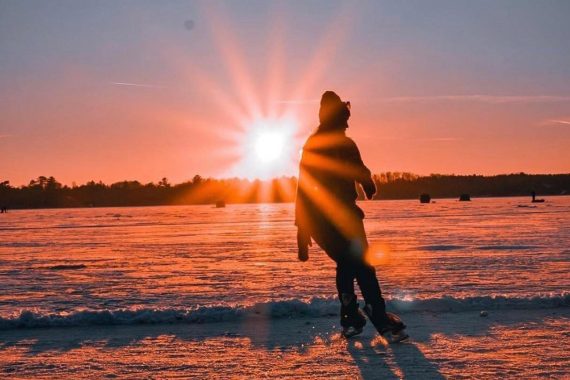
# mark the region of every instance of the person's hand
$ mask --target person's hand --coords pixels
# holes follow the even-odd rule
[[[298,258],[300,261],[304,262],[308,260],[309,258],[308,248],[312,245],[310,234],[300,228],[297,231]]]
[[[363,186],[366,196],[367,199],[371,200],[375,194],[377,189],[376,188],[375,184],[374,184],[371,179],[369,182],[363,184]]]

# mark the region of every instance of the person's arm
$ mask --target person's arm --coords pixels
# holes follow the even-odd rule
[[[372,198],[376,192],[376,187],[372,177],[371,171],[366,167],[362,160],[361,155],[357,146],[351,139],[350,141],[350,160],[353,168],[354,174],[354,180],[361,184],[368,199],[372,199]]]

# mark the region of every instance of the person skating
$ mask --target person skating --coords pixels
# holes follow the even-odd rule
[[[354,286],[355,279],[361,290],[365,302],[364,313],[382,335],[394,335],[396,340],[405,339],[404,324],[393,314],[387,313],[374,267],[366,262],[365,254],[369,248],[363,223],[364,213],[356,204],[357,194],[355,182],[360,184],[369,200],[377,192],[370,171],[364,164],[355,142],[345,134],[350,116],[350,103],[342,101],[338,94],[328,90],[321,97],[319,116],[320,123],[317,129],[307,140],[303,148],[299,169],[299,176],[295,209],[295,223],[297,227],[298,256],[301,261],[308,261],[308,250],[312,238],[336,263],[336,285],[341,306],[340,310],[343,335],[349,337],[361,332],[366,323],[364,315],[359,308]]]

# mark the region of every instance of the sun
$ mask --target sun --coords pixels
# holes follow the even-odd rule
[[[298,129],[297,124],[293,118],[261,118],[249,123],[245,125],[243,134],[238,138],[236,142],[239,147],[239,153],[240,158],[235,168],[235,172],[239,176],[250,178],[268,179],[285,175],[291,175],[295,172],[296,164],[296,157],[294,152],[298,151],[298,142],[295,136]]]
[[[282,158],[287,138],[283,131],[275,130],[273,131],[260,131],[255,138],[254,144],[255,154],[261,163],[271,163]]]

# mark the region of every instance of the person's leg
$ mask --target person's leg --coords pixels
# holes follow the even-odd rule
[[[340,323],[343,328],[343,335],[346,337],[350,337],[361,333],[366,323],[366,319],[360,309],[354,289],[354,282],[356,275],[354,265],[349,261],[339,261],[337,264],[337,288],[339,299],[341,304],[340,311]]]
[[[346,253],[349,248],[349,243],[339,231],[332,225],[324,220],[310,232],[315,241],[337,265],[336,270],[336,286],[339,298],[340,300],[343,294],[348,294],[355,295],[355,290],[354,285],[355,275],[354,268],[351,262],[346,259]]]
[[[385,315],[385,302],[383,298],[378,280],[376,276],[375,268],[363,261],[355,265],[355,276],[365,301],[366,305],[371,305],[376,313],[380,313],[381,315]]]
[[[343,294],[348,294],[352,295],[355,294],[354,279],[355,281],[356,274],[353,266],[346,262],[341,260],[342,261],[337,261],[336,272],[336,286],[339,297],[341,300]]]
[[[375,268],[366,261],[366,255],[369,247],[362,219],[355,227],[355,235],[352,240],[350,256],[353,262],[355,277],[365,301],[365,311],[371,321],[380,331],[385,325],[389,324],[388,317],[386,313],[386,309],[385,300],[383,299]]]
[[[366,303],[385,308],[385,304],[376,275],[375,268],[366,262],[366,255],[369,247],[363,222],[360,218],[354,227],[355,236],[352,237],[348,252],[348,260],[350,260],[354,275],[360,288]]]
[[[355,269],[350,260],[346,260],[346,254],[349,248],[349,244],[346,238],[334,227],[327,223],[323,223],[312,231],[312,236],[315,241],[327,254],[330,258],[336,262],[336,286],[340,304],[340,324],[343,328],[343,335],[347,337],[353,336],[360,333],[366,323],[366,319],[360,310],[355,292]]]

